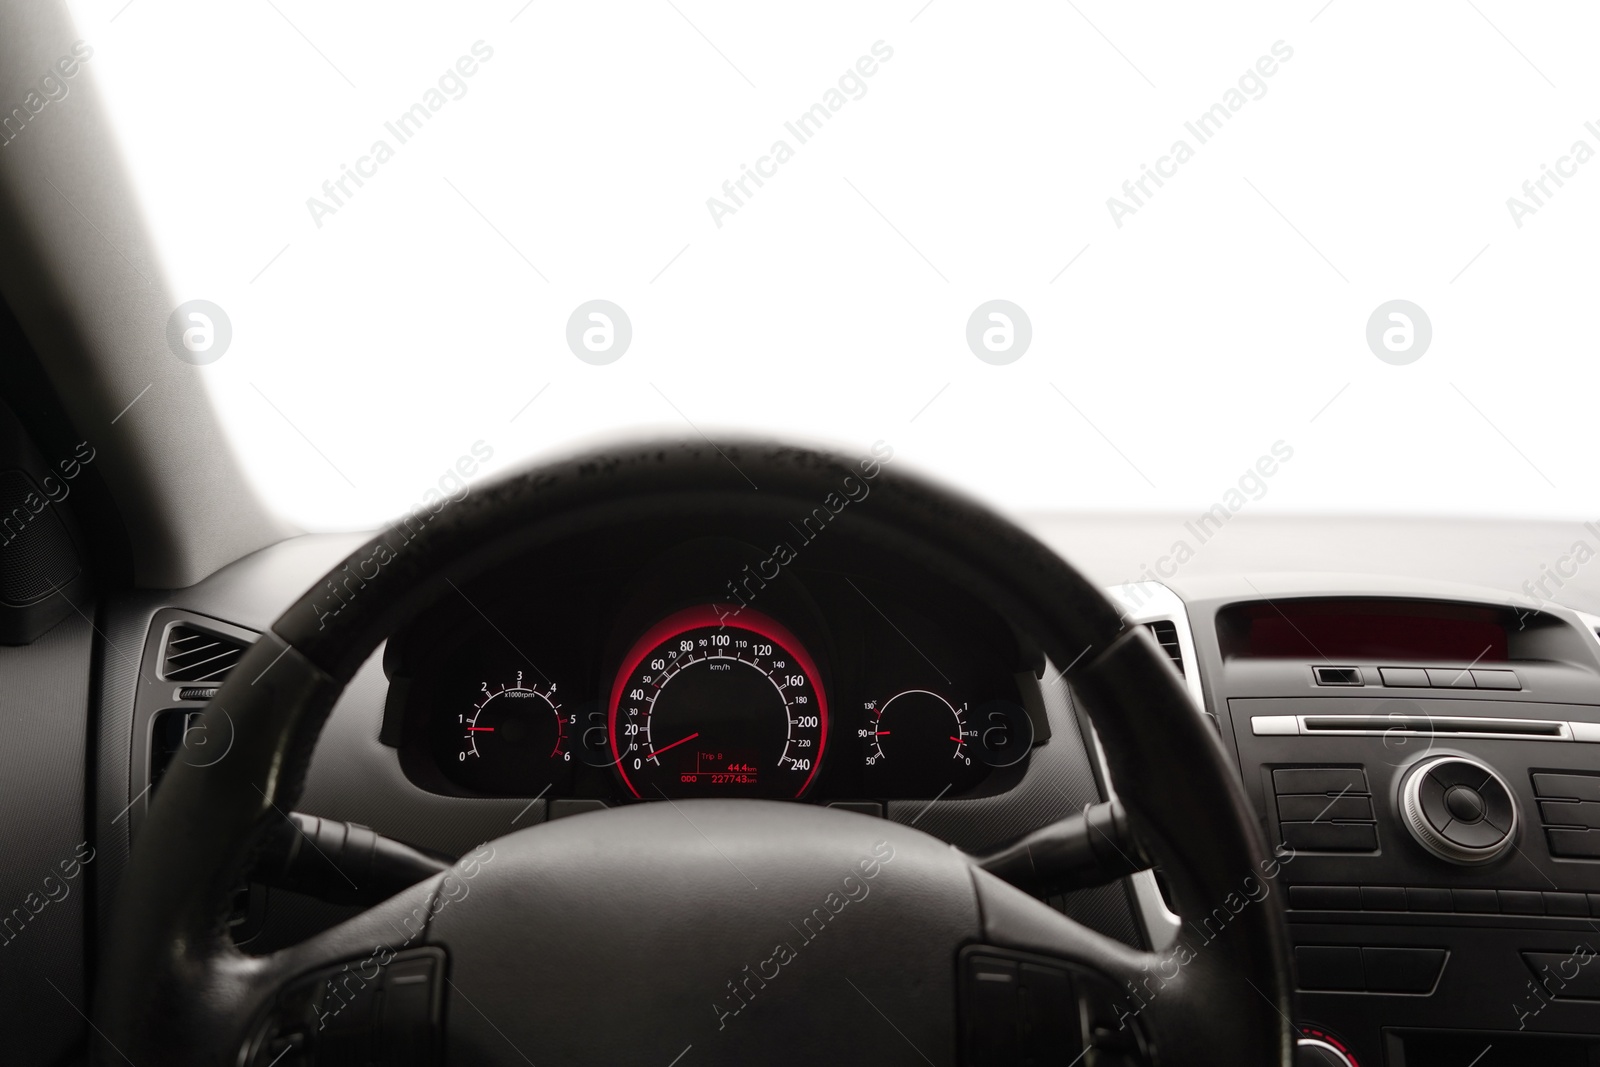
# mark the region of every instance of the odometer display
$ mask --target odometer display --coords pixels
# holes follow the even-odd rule
[[[794,636],[775,620],[746,609],[736,613],[709,605],[681,611],[651,628],[629,650],[616,677],[610,702],[609,729],[616,765],[631,793],[641,798],[719,796],[796,798],[805,792],[819,768],[827,733],[826,701],[814,662]]]

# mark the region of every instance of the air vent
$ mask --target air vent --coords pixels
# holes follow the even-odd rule
[[[162,661],[162,676],[169,681],[187,683],[221,683],[240,659],[249,646],[235,639],[225,638],[189,625],[179,624],[172,627],[168,634]]]
[[[1169,620],[1159,620],[1144,623],[1173,662],[1180,675],[1186,675],[1176,624]]]

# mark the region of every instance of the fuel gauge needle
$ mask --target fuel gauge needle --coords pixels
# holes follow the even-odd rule
[[[698,731],[677,741],[660,748],[654,749],[651,756],[652,759],[658,759],[661,754],[671,749],[694,740],[701,735]]]

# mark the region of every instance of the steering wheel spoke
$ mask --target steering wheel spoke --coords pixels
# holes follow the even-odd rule
[[[253,986],[266,992],[237,1042],[239,1067],[295,1067],[308,1064],[379,1063],[404,1067],[437,1063],[443,1047],[443,1009],[449,958],[444,948],[426,943],[428,926],[444,897],[444,884],[454,875],[446,873],[409,889],[335,927],[298,944],[246,964],[255,969]]]
[[[963,1063],[975,1066],[1032,1062],[1071,1062],[1076,1058],[1110,1067],[1143,1067],[1154,1062],[1146,1006],[1161,1015],[1167,1008],[1140,1003],[1132,994],[1150,974],[1157,954],[1137,950],[1089,929],[1000,880],[981,871],[975,873],[975,886],[982,916],[982,943],[966,947],[961,954]]]

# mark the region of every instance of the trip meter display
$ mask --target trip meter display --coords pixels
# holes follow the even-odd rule
[[[677,613],[654,626],[636,642],[625,657],[613,684],[608,725],[616,766],[631,794],[640,798],[716,796],[794,798],[804,794],[819,769],[827,734],[826,700],[815,664],[796,638],[777,621],[747,609],[736,612],[707,605]]]

